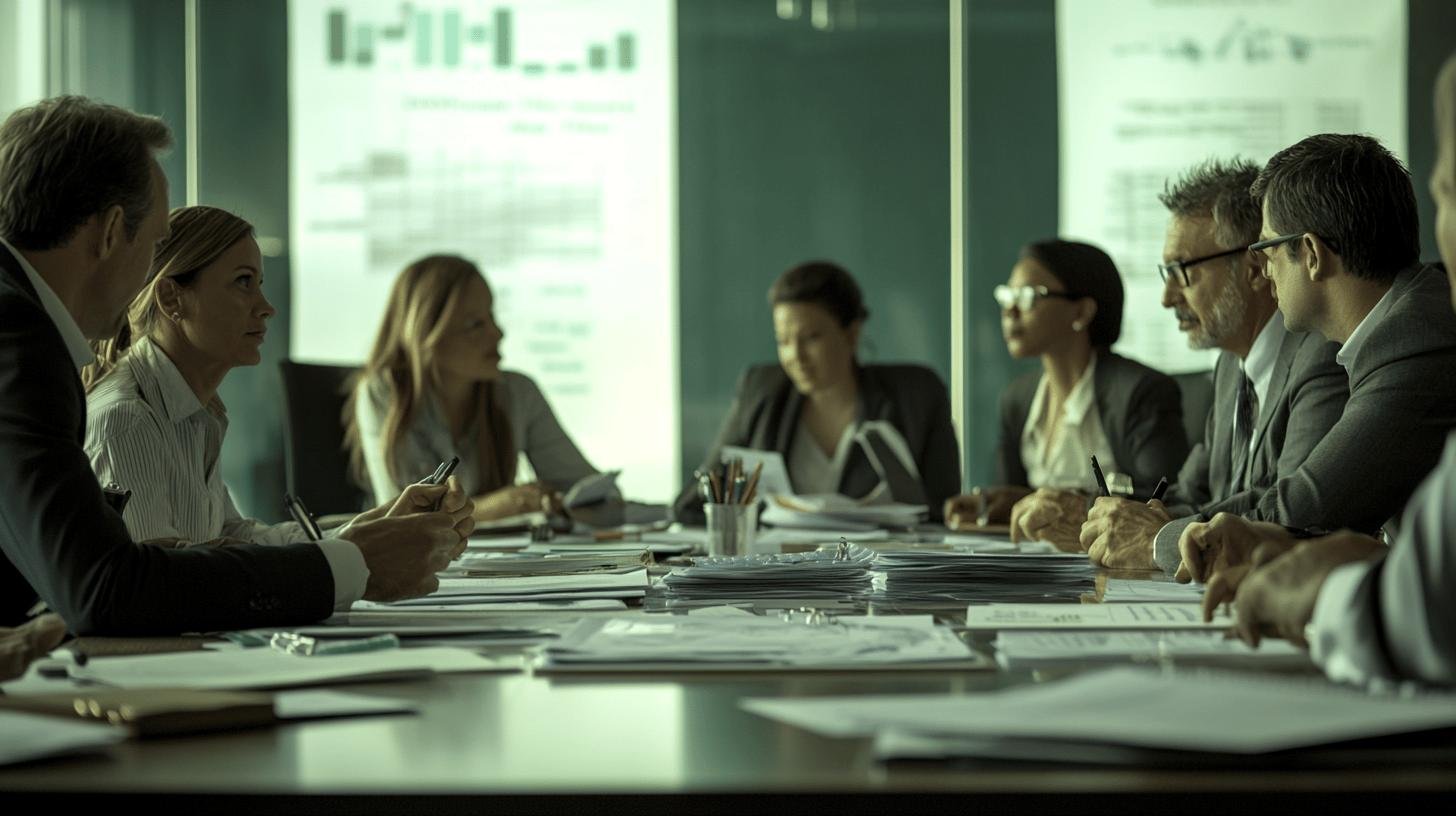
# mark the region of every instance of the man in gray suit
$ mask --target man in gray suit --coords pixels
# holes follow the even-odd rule
[[[1179,543],[1184,562],[1193,579],[1204,580],[1215,570],[1246,563],[1258,545],[1288,543],[1297,533],[1285,528],[1334,530],[1344,528],[1372,535],[1393,519],[1439,459],[1443,440],[1456,423],[1456,317],[1451,310],[1451,287],[1441,269],[1419,266],[1419,228],[1413,189],[1405,166],[1369,136],[1324,134],[1308,138],[1272,157],[1252,189],[1263,205],[1263,239],[1254,248],[1267,253],[1267,271],[1290,329],[1315,331],[1342,345],[1336,360],[1347,370],[1351,391],[1341,418],[1299,468],[1267,489],[1248,492],[1209,522],[1189,525]]]
[[[1222,350],[1215,369],[1215,401],[1202,437],[1183,464],[1164,501],[1137,502],[1113,497],[1098,498],[1081,529],[1081,544],[1094,562],[1108,567],[1148,569],[1160,565],[1170,574],[1178,567],[1178,538],[1188,524],[1217,512],[1246,491],[1265,488],[1294,471],[1339,418],[1347,395],[1346,376],[1335,360],[1337,347],[1317,335],[1286,330],[1260,256],[1246,251],[1258,238],[1262,218],[1257,201],[1248,193],[1261,168],[1249,161],[1207,162],[1188,171],[1159,197],[1171,213],[1160,272],[1164,281],[1163,306],[1173,311],[1192,348]]]
[[[1235,609],[1238,633],[1253,645],[1266,630],[1310,647],[1312,657],[1332,679],[1360,683],[1390,680],[1413,680],[1427,684],[1456,685],[1456,595],[1450,591],[1456,576],[1456,433],[1448,436],[1442,461],[1407,505],[1397,534],[1388,550],[1374,539],[1348,531],[1291,546],[1269,545],[1256,556],[1260,564],[1238,587]],[[1438,154],[1430,185],[1437,209],[1437,239],[1448,276],[1456,267],[1456,55],[1448,59],[1438,79],[1435,105]],[[1211,580],[1205,600],[1206,613],[1226,599],[1233,582],[1222,572]]]

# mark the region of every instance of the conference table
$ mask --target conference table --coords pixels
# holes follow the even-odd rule
[[[832,814],[989,813],[1283,813],[1313,811],[1436,809],[1456,799],[1456,737],[1446,734],[1303,752],[1268,766],[1257,761],[1225,767],[1173,762],[1151,753],[1145,762],[1110,764],[1050,761],[879,762],[868,739],[828,739],[748,713],[738,706],[744,698],[879,693],[960,693],[1052,680],[1076,669],[1048,672],[967,671],[712,673],[549,675],[523,672],[441,676],[425,681],[350,685],[348,691],[416,703],[418,714],[311,721],[243,731],[122,743],[107,756],[78,757],[0,770],[0,797],[6,813],[54,812],[66,806],[213,813],[688,813],[693,814],[795,812]],[[1205,711],[1169,728],[1194,728]]]

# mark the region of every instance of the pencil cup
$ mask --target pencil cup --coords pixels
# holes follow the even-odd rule
[[[708,556],[737,556],[753,553],[758,519],[758,504],[718,504],[708,503],[705,507],[708,536]]]

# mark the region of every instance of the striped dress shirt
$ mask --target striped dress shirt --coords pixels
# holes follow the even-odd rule
[[[191,544],[229,537],[271,545],[308,541],[300,526],[292,522],[272,526],[240,515],[221,476],[220,454],[228,423],[225,407],[216,397],[205,407],[168,356],[148,338],[136,342],[113,370],[88,394],[85,450],[101,484],[114,483],[133,494],[122,516],[134,540],[175,539]],[[336,607],[344,608],[362,596],[369,574],[358,548],[344,540],[328,539],[319,542],[334,574]]]

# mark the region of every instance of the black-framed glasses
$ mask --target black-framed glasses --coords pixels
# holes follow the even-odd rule
[[[1067,292],[1055,292],[1042,285],[1027,285],[1015,287],[1003,284],[995,287],[993,294],[996,301],[1003,311],[1008,311],[1014,307],[1023,312],[1030,311],[1038,300],[1048,298],[1059,298],[1073,301],[1081,299],[1083,295]]]
[[[1157,268],[1161,279],[1165,285],[1172,279],[1181,280],[1182,286],[1186,288],[1190,285],[1190,281],[1187,270],[1193,266],[1217,259],[1250,251],[1253,247],[1247,246],[1222,251],[1186,261],[1176,261],[1166,265],[1158,264]]]
[[[1284,244],[1303,237],[1307,232],[1299,232],[1281,235],[1268,239],[1259,241],[1249,246],[1249,251],[1254,252],[1261,252]]]

